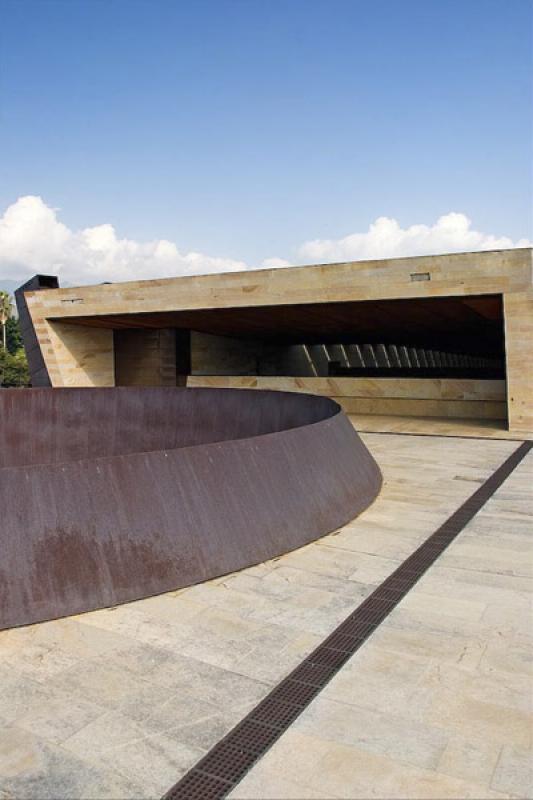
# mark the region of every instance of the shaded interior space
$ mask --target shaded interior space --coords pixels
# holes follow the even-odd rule
[[[501,295],[450,297],[210,309],[70,318],[68,322],[111,328],[115,331],[115,364],[119,378],[125,362],[133,357],[138,357],[141,347],[160,348],[161,333],[148,335],[148,331],[174,331],[177,338],[175,348],[178,374],[313,376],[388,376],[504,378],[503,314]]]
[[[333,397],[350,414],[497,421],[497,427],[507,428],[507,410],[503,303],[500,295],[488,295],[369,301],[302,304],[105,315],[69,318],[70,324],[99,328],[110,337],[115,385],[175,385],[275,389],[323,394]]]

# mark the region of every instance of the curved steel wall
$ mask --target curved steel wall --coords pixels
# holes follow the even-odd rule
[[[324,397],[268,391],[129,387],[125,388],[4,390],[0,392],[0,505],[4,513],[0,533],[0,628],[26,624],[103,607],[178,588],[255,564],[306,544],[347,522],[370,504],[380,490],[380,469],[337,404]]]

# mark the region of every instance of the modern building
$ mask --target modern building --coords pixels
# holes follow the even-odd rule
[[[96,386],[169,385],[279,388],[330,395],[352,413],[428,417],[504,420],[510,430],[533,431],[533,308],[532,249],[517,249],[319,265],[62,288],[54,277],[38,275],[18,290],[17,301],[34,386]]]

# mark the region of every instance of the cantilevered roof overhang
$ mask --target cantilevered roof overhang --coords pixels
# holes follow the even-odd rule
[[[465,352],[503,352],[502,324],[502,304],[500,295],[481,295],[464,297],[435,297],[411,299],[351,301],[345,302],[258,306],[230,308],[144,312],[69,317],[69,323],[117,329],[130,328],[169,328],[186,329],[236,338],[249,338],[278,343],[345,343],[354,342],[377,343],[390,342],[429,345],[442,349],[459,347]]]

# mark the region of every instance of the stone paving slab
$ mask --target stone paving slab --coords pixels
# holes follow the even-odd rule
[[[376,503],[355,521],[318,542],[270,562],[195,587],[104,610],[0,633],[0,723],[0,799],[155,798],[167,790],[330,632],[514,450],[514,442],[423,438],[369,434],[364,437],[384,471],[385,485]],[[447,691],[467,692],[468,709],[494,730],[481,682],[475,692],[460,682],[466,675],[509,675],[508,693],[502,687],[494,706],[514,709],[507,726],[514,733],[498,757],[492,790],[503,796],[522,784],[525,743],[521,697],[526,666],[527,630],[514,614],[526,595],[527,578],[521,537],[527,536],[526,479],[511,486],[506,483],[503,508],[486,506],[492,530],[500,524],[512,542],[491,544],[507,561],[502,573],[472,536],[466,570],[451,553],[434,568],[436,581],[422,586],[424,598],[396,611],[385,644],[379,630],[320,696],[323,706],[336,711],[329,714],[329,739],[316,741],[312,716],[306,732],[290,729],[294,741],[312,742],[311,752],[326,754],[338,776],[330,785],[307,780],[304,795],[297,768],[285,776],[284,795],[278,795],[280,774],[254,784],[256,770],[267,769],[270,752],[237,790],[241,796],[344,797],[343,780],[354,790],[391,761],[401,786],[405,786],[404,768],[428,791],[437,791],[439,775],[445,775],[449,793],[487,785],[472,773],[481,736],[472,743],[461,726],[461,704],[449,705],[450,732],[434,723],[440,707],[432,694],[437,677],[454,668]],[[409,745],[409,762],[399,760],[402,712],[416,695],[421,712],[407,718],[421,740]],[[339,702],[342,709],[363,708],[368,729],[375,726],[367,747],[355,729],[337,714]],[[343,753],[353,753],[367,765],[354,785],[342,765]],[[483,631],[495,628],[505,632],[485,643]],[[514,499],[520,499],[520,523],[514,528]],[[446,615],[438,610],[451,595],[454,601]],[[340,701],[335,694],[335,681],[343,681]],[[343,732],[338,741],[333,740],[337,724]],[[488,764],[492,750],[487,746],[483,757]],[[395,724],[387,730],[388,716]]]
[[[479,513],[357,653],[229,795],[236,800],[283,797],[364,798],[527,798],[533,796],[533,638],[531,606],[533,583],[529,577],[533,560],[533,453],[529,454]],[[509,508],[517,506],[530,521],[516,530],[509,518]],[[501,536],[494,534],[494,521],[499,519]]]

